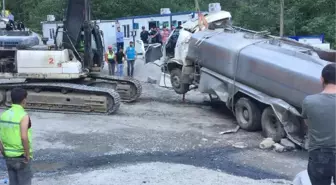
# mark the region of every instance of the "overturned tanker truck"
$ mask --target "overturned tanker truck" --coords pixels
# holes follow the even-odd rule
[[[162,71],[169,73],[172,86],[176,93],[184,94],[193,89],[197,89],[201,92],[209,94],[212,101],[222,101],[233,112],[240,127],[248,131],[256,131],[261,129],[264,136],[273,138],[277,142],[286,137],[303,148],[307,148],[306,127],[301,117],[301,104],[305,96],[320,92],[322,88],[320,81],[321,72],[324,66],[331,62],[335,62],[335,50],[325,51],[287,39],[272,36],[265,32],[257,32],[227,25],[223,29],[205,30],[191,33],[187,41],[176,45],[186,44],[188,49],[182,60],[171,57],[166,61]]]

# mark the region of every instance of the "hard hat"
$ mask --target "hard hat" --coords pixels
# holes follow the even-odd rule
[[[108,46],[108,49],[112,49],[112,46]]]

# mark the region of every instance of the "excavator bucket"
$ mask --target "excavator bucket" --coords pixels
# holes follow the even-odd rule
[[[174,57],[175,55],[175,49],[177,41],[177,40],[179,36],[180,29],[176,29],[172,31],[169,36],[166,43],[162,45],[158,43],[150,44],[148,46],[145,52],[145,63],[154,62],[161,59],[161,57]]]
[[[158,60],[160,60],[163,55],[162,49],[162,45],[158,43],[154,43],[156,44],[149,44],[146,50],[145,51],[145,63],[152,63]]]

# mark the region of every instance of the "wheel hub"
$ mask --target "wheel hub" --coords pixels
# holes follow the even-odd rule
[[[243,111],[243,116],[245,120],[249,120],[249,113],[247,109],[245,108]]]
[[[174,87],[179,87],[180,85],[180,80],[178,76],[175,76],[171,79],[173,79],[172,84]]]

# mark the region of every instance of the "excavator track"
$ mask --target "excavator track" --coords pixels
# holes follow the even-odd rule
[[[91,79],[86,85],[90,86],[99,87],[103,87],[116,90],[119,94],[122,102],[126,102],[128,103],[136,101],[141,95],[142,91],[142,87],[139,81],[135,79],[128,77],[119,77],[113,76],[103,75],[96,73],[92,73],[87,76]]]
[[[99,87],[95,87],[71,83],[37,82],[21,82],[19,83],[8,83],[0,84],[0,108],[8,108],[11,104],[10,92],[13,88],[18,87],[26,89],[28,92],[27,103],[25,108],[28,110],[37,111],[59,112],[64,113],[73,113],[84,112],[87,114],[105,114],[109,115],[115,113],[120,107],[120,95],[112,89],[108,89]]]

